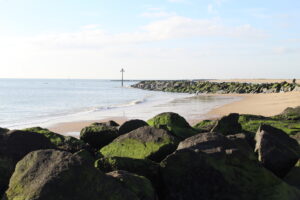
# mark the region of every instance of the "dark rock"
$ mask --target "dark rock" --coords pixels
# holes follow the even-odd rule
[[[298,187],[296,188],[300,189],[300,160],[299,160],[295,167],[293,167],[291,171],[284,177],[284,181],[293,186]]]
[[[158,190],[160,186],[159,165],[159,164],[147,159],[136,159],[124,157],[110,157],[108,158],[104,158],[98,159],[95,163],[95,167],[100,170],[104,172],[109,172],[119,170],[123,170],[139,175],[143,176],[149,179]]]
[[[249,141],[248,135],[241,133],[240,134],[230,135],[225,136],[234,143],[234,144],[242,153],[244,155],[251,160],[257,160],[257,158],[254,153],[254,148],[252,148],[251,144],[253,143]]]
[[[167,200],[179,199],[182,200],[206,199],[213,200],[240,200],[267,199],[278,200],[283,199],[296,200],[300,198],[300,193],[297,189],[286,184],[267,170],[262,167],[256,162],[249,160],[246,158],[237,158],[232,154],[217,158],[208,154],[201,152],[196,152],[190,149],[182,149],[168,156],[161,164],[161,170],[164,186],[163,190],[164,192],[162,199]]]
[[[123,187],[132,192],[141,200],[156,200],[156,194],[154,189],[152,186],[151,182],[146,178],[145,177],[136,175],[122,170],[117,170],[119,171],[115,171],[108,173],[107,174],[107,175],[117,179],[121,184]]]
[[[230,139],[219,133],[210,132],[206,133],[201,133],[186,139],[179,144],[177,150],[185,149],[189,149],[194,151],[197,152],[203,152],[207,154],[219,156],[223,156],[227,154],[241,155],[239,156],[241,157],[245,157],[256,160],[255,159],[253,152],[247,142],[240,138],[238,138],[242,136],[229,136]]]
[[[1,176],[0,181],[0,195],[5,191],[8,185],[9,180],[14,170],[16,163],[21,159],[27,154],[32,151],[42,149],[50,149],[55,147],[46,137],[42,135],[37,133],[14,130],[15,131],[10,131],[6,133],[2,133],[0,139],[0,172]]]
[[[162,113],[158,115],[147,121],[148,124],[153,127],[157,128],[161,128],[165,129],[169,131],[175,136],[179,139],[184,139],[194,135],[198,132],[192,128],[184,118],[176,113],[170,112],[165,112],[167,113]]]
[[[92,164],[78,155],[74,155],[68,152],[53,150],[38,150],[30,153],[23,158],[17,165],[14,173],[10,181],[9,188],[6,192],[4,199],[7,200],[25,200],[29,199],[40,200],[81,200],[85,199],[102,200],[115,200],[132,199],[137,200],[139,199],[135,193],[123,187],[118,181],[111,177],[106,175],[94,168]]]
[[[235,113],[232,113],[227,116],[223,117],[219,120],[218,121],[214,128],[210,131],[213,132],[217,132],[221,133],[225,135],[230,135],[243,132],[242,131],[242,128],[238,121],[239,119],[239,114]]]
[[[176,149],[178,142],[168,131],[147,126],[144,126],[124,135],[120,136],[108,145],[104,147],[99,152],[106,157],[126,157],[139,159],[143,159],[147,158],[155,161],[159,161],[166,157],[167,155],[171,153]]]
[[[2,156],[10,158],[15,161],[18,161],[24,157],[29,152],[41,149],[48,149],[55,148],[55,146],[43,135],[37,133],[24,131],[17,130],[13,130],[8,132],[2,136],[0,143],[0,156]]]
[[[113,141],[113,140],[119,136],[119,135],[118,131],[116,127],[112,127],[103,125],[92,125],[82,129],[80,133],[80,139],[87,143],[92,147],[96,149],[99,149]]]
[[[136,119],[127,121],[124,123],[119,127],[119,134],[122,135],[130,132],[134,130],[144,126],[148,126],[148,125],[145,121]]]
[[[108,126],[116,127],[120,126],[118,123],[112,120],[110,120],[106,122],[99,122],[101,123],[96,122],[91,125],[99,126],[101,125]]]
[[[56,148],[61,150],[68,151],[72,153],[74,153],[83,149],[88,149],[87,144],[82,141],[76,138],[69,136],[64,136],[59,134],[40,127],[35,127],[31,128],[25,129],[22,131],[38,133],[43,135],[50,140],[51,143],[56,146]]]
[[[256,146],[255,150],[258,154],[259,161],[268,169],[278,176],[283,177],[292,169],[298,160],[300,156],[300,149],[299,145],[296,140],[289,137],[286,133],[281,130],[268,125],[261,125],[256,134],[255,138],[256,142]]]

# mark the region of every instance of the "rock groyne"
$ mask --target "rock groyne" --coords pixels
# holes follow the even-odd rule
[[[217,83],[219,82],[201,81],[187,81],[189,80],[181,81],[177,81],[157,80],[155,81],[142,81],[136,84],[132,85],[133,88],[137,88],[141,89],[157,91],[173,92],[186,93],[208,93],[223,94],[236,93],[240,94],[247,93],[275,93],[295,91],[300,91],[300,85],[293,83],[284,82],[278,83],[264,83],[260,84],[256,83],[251,83],[229,82],[225,82]]]

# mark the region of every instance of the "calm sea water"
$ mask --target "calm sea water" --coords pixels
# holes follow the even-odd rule
[[[76,80],[18,79],[0,79],[0,127],[15,128],[21,128],[35,126],[48,126],[55,123],[71,121],[103,119],[110,117],[117,117],[122,116],[130,118],[134,118],[147,119],[161,112],[173,111],[182,115],[188,119],[199,118],[205,113],[215,107],[237,100],[231,97],[225,97],[195,96],[188,94],[180,94],[159,92],[147,91],[128,87],[136,82],[125,82],[125,87],[120,87],[120,82],[116,81],[100,80]]]

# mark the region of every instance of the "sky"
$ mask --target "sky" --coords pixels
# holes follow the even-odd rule
[[[249,0],[245,1],[237,0],[102,0],[0,0],[0,78],[70,78],[93,79],[120,79],[120,69],[125,68],[125,79],[175,79],[246,78],[300,78],[300,0]]]

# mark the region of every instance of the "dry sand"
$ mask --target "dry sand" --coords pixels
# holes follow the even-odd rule
[[[113,120],[119,124],[122,124],[128,119],[124,117],[116,117],[114,118],[110,118],[99,120],[81,121],[68,122],[60,123],[53,125],[47,128],[51,131],[62,134],[78,132],[83,128],[90,125],[95,122],[106,122],[110,120]]]
[[[260,94],[239,94],[231,95],[233,94],[224,95],[244,97],[242,100],[232,103],[223,106],[212,110],[211,112],[207,113],[207,115],[210,118],[220,117],[226,115],[230,113],[251,114],[267,116],[271,116],[276,115],[280,113],[288,107],[293,107],[300,106],[300,92],[288,92],[284,93]]]

